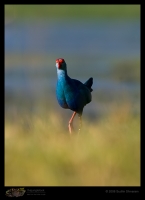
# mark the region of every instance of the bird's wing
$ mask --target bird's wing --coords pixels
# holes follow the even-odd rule
[[[83,85],[83,83],[75,79],[71,79],[77,88],[78,88],[78,87]]]
[[[81,82],[75,79],[72,79],[74,84],[75,84],[78,89],[80,89],[84,88],[85,89],[87,87],[90,91],[91,93],[93,90],[91,87],[93,83],[93,78],[92,77],[88,79],[84,84]],[[86,87],[84,87],[84,86],[85,86]]]

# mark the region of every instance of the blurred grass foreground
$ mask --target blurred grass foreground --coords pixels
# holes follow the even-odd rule
[[[140,186],[140,120],[139,116],[131,116],[129,106],[125,106],[115,111],[107,117],[91,123],[84,119],[83,126],[80,136],[75,133],[70,137],[68,133],[66,125],[61,121],[62,117],[57,114],[49,113],[49,115],[35,115],[27,118],[27,120],[17,120],[17,124],[7,123],[5,129],[5,185],[8,186]],[[27,127],[25,123],[28,119],[30,127]],[[75,121],[78,121],[77,115]]]
[[[140,5],[88,5],[35,5],[5,5],[5,12],[5,113],[5,186],[140,186],[140,71],[140,25],[139,21],[140,15]],[[85,82],[91,75],[94,79],[92,101],[84,110],[81,134],[77,135],[78,125],[78,115],[74,120],[74,133],[70,138],[67,125],[72,112],[68,110],[63,110],[57,103],[55,93],[56,75],[55,60],[59,56],[64,56],[68,63],[70,76]]]

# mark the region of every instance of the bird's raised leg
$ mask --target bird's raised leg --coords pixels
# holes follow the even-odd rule
[[[69,119],[68,129],[69,127],[69,132],[71,135],[72,131],[72,126],[73,120],[76,114],[76,112],[74,112],[70,120]]]
[[[82,126],[82,118],[80,114],[79,116],[79,130],[78,132],[79,134]]]

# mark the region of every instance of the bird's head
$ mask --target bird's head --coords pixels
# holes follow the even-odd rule
[[[62,58],[58,58],[60,59],[56,59],[56,68],[60,70],[66,70],[67,67],[66,64],[65,60]]]

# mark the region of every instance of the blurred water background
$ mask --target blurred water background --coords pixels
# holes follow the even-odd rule
[[[49,114],[54,112],[55,116],[54,122],[58,120],[57,116],[63,116],[63,120],[62,125],[67,127],[67,122],[72,113],[71,111],[60,108],[57,102],[55,94],[55,90],[57,78],[55,63],[56,59],[61,57],[66,60],[69,77],[85,82],[88,78],[93,77],[93,83],[92,102],[84,108],[83,118],[90,123],[94,122],[94,132],[97,120],[106,116],[113,112],[114,108],[120,112],[123,108],[128,111],[133,116],[140,116],[140,5],[34,5],[5,5],[5,116],[6,128],[10,124],[6,134],[11,135],[12,126],[15,131],[20,120],[27,116],[27,129],[23,129],[23,132],[27,132],[30,127],[32,116],[44,116],[47,112],[47,116],[51,118]],[[15,183],[11,176],[11,180],[7,177],[7,184]],[[11,170],[7,168],[8,175]],[[9,159],[5,159],[9,164]],[[55,184],[60,183],[57,180]]]
[[[94,77],[93,90],[93,102],[85,108],[85,112],[87,112],[94,117],[108,112],[111,107],[112,103],[120,104],[129,101],[134,113],[140,113],[140,25],[139,16],[127,19],[123,18],[119,19],[115,17],[109,18],[110,19],[97,16],[89,19],[85,17],[76,19],[71,17],[61,18],[61,16],[55,17],[51,16],[38,18],[37,14],[38,10],[33,18],[26,14],[25,18],[21,17],[17,14],[18,9],[17,6],[10,6],[6,9],[5,24],[5,109],[6,113],[18,112],[22,109],[28,109],[32,112],[39,108],[38,101],[44,101],[43,106],[47,106],[48,111],[53,105],[53,109],[60,109],[56,102],[55,91],[57,77],[56,74],[55,62],[56,58],[63,57],[67,63],[69,76],[84,82],[90,77]],[[60,11],[62,7],[53,5],[52,7],[55,15],[55,7],[58,7]],[[32,9],[27,10],[29,6],[22,6],[26,12]],[[62,6],[64,8],[71,10],[71,6]],[[75,7],[73,6],[73,10],[75,16]],[[39,12],[43,12],[40,6]],[[120,9],[123,10],[120,5]],[[81,16],[81,6],[80,11]]]

